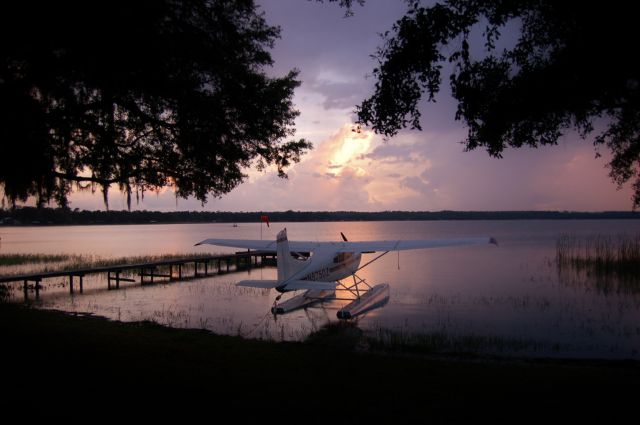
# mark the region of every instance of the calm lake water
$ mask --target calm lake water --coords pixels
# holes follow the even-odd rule
[[[352,241],[371,240],[495,236],[500,245],[442,248],[389,253],[358,273],[371,284],[390,283],[391,300],[383,307],[369,312],[358,319],[358,327],[381,338],[398,338],[404,342],[435,334],[467,349],[513,355],[600,358],[640,358],[640,284],[601,279],[569,270],[559,270],[554,262],[556,241],[562,233],[578,236],[640,234],[640,220],[563,220],[559,221],[464,221],[386,222],[274,223],[262,227],[262,238],[274,239],[277,232],[286,226],[290,240],[338,240],[342,231]],[[29,301],[38,307],[92,313],[123,321],[152,320],[175,327],[204,328],[220,333],[278,340],[299,340],[328,323],[337,321],[336,313],[344,301],[335,301],[275,318],[269,313],[276,295],[275,291],[235,287],[235,282],[245,279],[275,279],[275,268],[267,267],[192,280],[144,286],[134,282],[117,291],[107,291],[106,276],[86,277],[84,294],[69,295],[66,278],[46,280],[39,299]],[[235,251],[221,247],[192,245],[208,237],[260,239],[261,224],[205,224],[42,227],[0,227],[0,253],[18,253],[77,254],[114,257],[184,253],[218,253]],[[25,302],[17,284],[10,298],[16,302]],[[13,270],[5,267],[0,269],[1,276]],[[375,255],[363,255],[363,264]]]

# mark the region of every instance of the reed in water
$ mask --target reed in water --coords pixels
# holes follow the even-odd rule
[[[71,256],[64,254],[49,255],[47,254],[28,254],[13,253],[9,254],[0,254],[0,266],[10,266],[26,264],[58,262],[69,260]]]
[[[62,254],[58,255],[40,254],[0,254],[0,276],[6,275],[6,276],[28,272],[24,269],[14,269],[13,266],[20,266],[29,268],[29,272],[38,273],[68,271],[86,268],[105,267],[145,263],[160,261],[199,258],[210,254],[196,253],[179,253],[156,255],[147,255],[112,258],[104,258],[96,255],[86,254]]]
[[[599,275],[640,276],[640,234],[635,235],[620,235],[616,236],[594,235],[581,238],[573,235],[563,235],[558,239],[556,247],[556,261],[559,267],[570,266],[579,270],[587,270]]]

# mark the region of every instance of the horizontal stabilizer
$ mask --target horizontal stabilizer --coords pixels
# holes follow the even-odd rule
[[[297,280],[296,280],[286,282],[285,289],[288,290],[311,289],[326,290],[332,290],[336,288],[337,284],[335,281],[330,282],[324,281]]]
[[[237,286],[242,286],[258,288],[274,288],[280,285],[277,280],[244,280],[237,283]]]

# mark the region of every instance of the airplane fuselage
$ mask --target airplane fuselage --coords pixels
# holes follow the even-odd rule
[[[303,260],[312,262],[310,270],[299,279],[303,280],[325,282],[331,282],[340,280],[352,276],[354,272],[358,270],[361,260],[361,253],[350,253],[339,253],[334,256],[330,262],[323,262],[313,266],[313,259]],[[290,290],[284,285],[276,287],[277,292],[286,292]]]
[[[361,253],[338,253],[333,259],[332,263],[323,265],[305,276],[301,280],[322,281],[334,281],[343,279],[353,274],[358,269],[361,258]]]

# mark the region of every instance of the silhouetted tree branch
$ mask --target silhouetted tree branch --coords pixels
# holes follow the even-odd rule
[[[298,112],[293,108],[292,95],[299,83],[295,69],[282,77],[268,77],[263,70],[273,63],[268,50],[279,36],[279,28],[267,25],[251,0],[190,0],[100,1],[86,2],[72,1],[44,2],[23,1],[4,8],[0,18],[0,139],[3,151],[0,157],[0,184],[11,203],[36,195],[39,204],[53,200],[65,207],[73,182],[88,182],[101,186],[106,204],[109,185],[115,183],[128,194],[172,185],[180,197],[194,196],[201,201],[227,193],[243,181],[245,167],[273,164],[284,177],[284,168],[312,147],[306,140],[285,141],[294,134],[293,124]]]
[[[404,128],[420,129],[420,101],[425,97],[432,102],[440,88],[442,67],[448,62],[454,64],[450,80],[453,96],[459,101],[456,117],[468,125],[467,149],[485,148],[492,156],[500,157],[504,148],[556,144],[560,136],[569,130],[576,130],[584,138],[596,128],[605,128],[593,139],[596,148],[604,144],[614,155],[609,165],[611,178],[620,185],[635,178],[633,207],[640,206],[640,68],[636,59],[638,18],[631,3],[614,1],[605,5],[573,1],[505,0],[449,0],[427,7],[420,0],[409,2],[408,12],[384,36],[384,43],[375,54],[379,65],[372,71],[376,80],[374,94],[356,107],[360,123],[371,126],[376,132],[391,137]],[[499,49],[495,47],[508,25],[519,27],[520,31],[509,47]],[[481,31],[482,39],[473,36]]]

